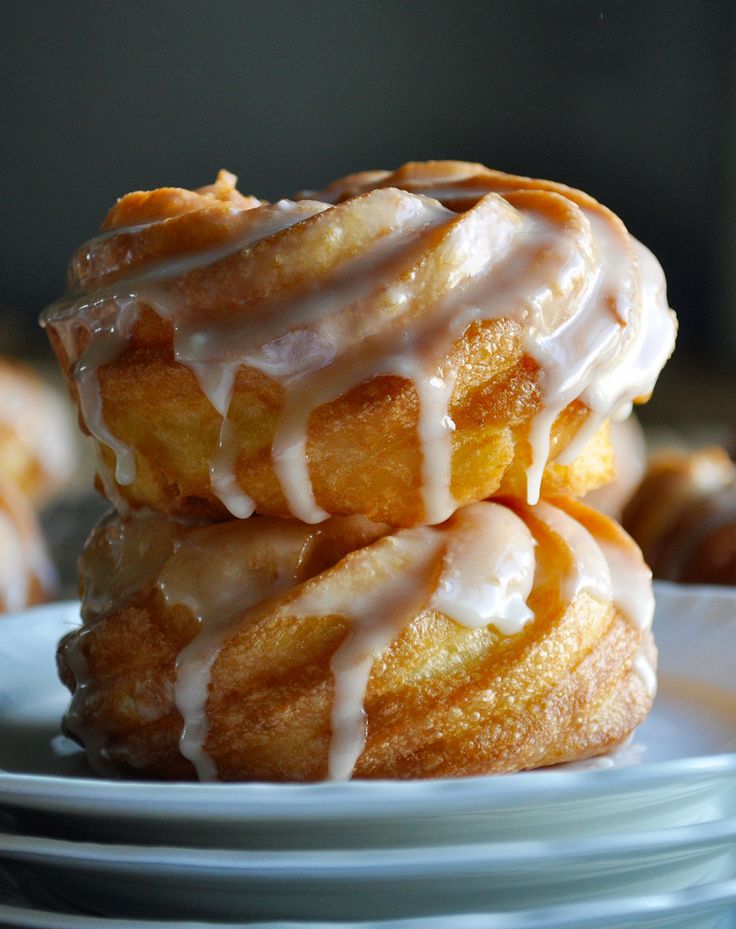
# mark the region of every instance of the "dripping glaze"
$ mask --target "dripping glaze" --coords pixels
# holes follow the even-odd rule
[[[642,680],[649,696],[653,698],[656,692],[656,672],[644,650],[643,634],[652,628],[655,604],[652,586],[652,574],[636,546],[617,543],[593,533],[564,511],[547,502],[541,502],[534,507],[534,514],[563,540],[574,556],[573,565],[563,581],[564,598],[569,602],[583,590],[600,602],[612,602],[617,610],[642,635],[642,645],[633,660],[633,667]]]
[[[423,460],[421,481],[426,523],[445,521],[456,508],[450,485],[454,423],[450,411],[456,374],[446,363],[452,348],[471,324],[498,319],[515,320],[524,331],[524,350],[537,364],[542,405],[529,426],[531,459],[527,472],[527,500],[537,502],[554,420],[572,401],[581,400],[591,412],[561,461],[571,461],[605,418],[625,415],[634,400],[648,395],[674,343],[675,319],[667,307],[664,278],[655,258],[627,234],[622,222],[593,199],[561,185],[503,175],[478,166],[453,163],[435,170],[411,165],[393,175],[373,171],[363,185],[353,179],[355,198],[342,201],[329,189],[314,200],[287,201],[248,209],[229,242],[216,248],[157,262],[95,289],[68,297],[47,309],[43,319],[69,346],[74,329],[84,328],[92,338],[75,371],[83,417],[92,433],[115,452],[117,483],[131,483],[136,472],[132,453],[104,424],[96,370],[125,352],[138,309],[145,304],[173,325],[175,359],[190,368],[222,421],[219,446],[209,466],[213,491],[235,517],[250,516],[255,505],[234,475],[239,448],[227,421],[236,373],[242,365],[259,370],[283,386],[285,399],[272,444],[272,463],[292,516],[317,524],[329,515],[316,501],[310,480],[307,444],[308,419],[313,410],[378,375],[397,375],[413,383],[418,401],[417,433]],[[272,296],[249,303],[240,314],[209,315],[183,300],[183,284],[192,273],[239,257],[247,262],[250,250],[299,225],[307,236],[315,225],[338,238],[344,221],[360,223],[363,249],[282,299]]]

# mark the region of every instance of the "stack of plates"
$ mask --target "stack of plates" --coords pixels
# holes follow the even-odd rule
[[[0,926],[62,929],[247,926],[292,929],[560,929],[674,927],[720,929],[736,925],[736,640],[736,592],[659,585],[656,626],[660,652],[660,691],[655,710],[630,744],[603,760],[511,776],[417,782],[358,782],[339,785],[205,785],[104,781],[88,773],[81,755],[55,733],[68,696],[55,679],[54,652],[56,640],[78,620],[75,604],[39,609],[0,621]]]

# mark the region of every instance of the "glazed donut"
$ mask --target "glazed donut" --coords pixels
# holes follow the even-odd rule
[[[0,473],[15,484],[37,506],[41,505],[71,479],[75,464],[75,446],[66,401],[57,391],[46,385],[33,370],[16,362],[0,359]]]
[[[50,598],[56,587],[55,573],[47,554],[34,510],[23,492],[10,480],[0,473],[0,613],[15,612],[43,602]]]
[[[653,457],[642,482],[623,511],[623,524],[640,545],[656,577],[667,580],[690,583],[736,585],[736,467],[724,449],[710,447],[695,452],[663,451]]]
[[[263,514],[317,523],[333,515],[359,514],[397,527],[442,523],[458,506],[496,494],[522,495],[532,504],[542,492],[581,494],[611,478],[611,453],[604,422],[648,396],[674,344],[675,327],[660,266],[611,212],[587,195],[558,184],[521,178],[458,161],[408,165],[394,174],[373,172],[337,182],[315,198],[266,204],[236,194],[233,177],[222,172],[215,187],[198,192],[169,189],[127,195],[109,213],[101,235],[82,246],[70,263],[70,294],[46,310],[43,319],[80,411],[100,450],[99,480],[117,509],[148,507],[175,517],[215,519]]]
[[[514,771],[597,755],[622,742],[649,711],[655,687],[651,576],[636,546],[615,523],[582,504],[559,497],[533,507],[510,499],[468,505],[440,526],[395,530],[357,516],[333,518],[317,526],[262,516],[188,528],[155,513],[106,517],[92,534],[82,559],[83,625],[61,641],[58,654],[61,676],[74,695],[64,723],[66,733],[79,741],[98,770],[167,778],[290,781],[359,778],[417,778]]]

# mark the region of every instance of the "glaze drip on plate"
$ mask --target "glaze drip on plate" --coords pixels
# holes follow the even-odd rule
[[[165,215],[127,229],[107,228],[101,239],[91,241],[72,264],[71,295],[47,309],[43,320],[68,346],[82,329],[88,342],[74,372],[83,416],[90,431],[116,453],[116,482],[123,486],[135,478],[135,456],[105,425],[98,380],[98,369],[128,350],[142,307],[152,309],[173,328],[175,359],[190,368],[222,422],[220,440],[209,466],[213,493],[239,519],[253,512],[254,503],[236,475],[239,451],[227,420],[238,370],[257,369],[281,387],[284,399],[271,450],[274,470],[292,516],[311,524],[330,516],[316,499],[309,468],[309,419],[317,408],[380,376],[397,376],[413,384],[417,402],[416,434],[422,454],[421,485],[425,523],[438,524],[456,509],[451,486],[454,422],[451,410],[458,372],[449,362],[454,348],[469,327],[500,319],[515,321],[523,334],[523,350],[536,366],[540,404],[528,430],[527,501],[536,503],[550,450],[550,432],[559,413],[577,399],[589,409],[587,420],[560,461],[573,459],[603,420],[626,414],[634,400],[648,396],[674,342],[675,320],[667,307],[663,274],[655,259],[627,233],[620,220],[590,197],[562,185],[511,176],[475,165],[449,162],[406,166],[394,174],[379,172],[353,176],[308,199],[267,204],[227,192],[231,178],[222,177],[218,192],[201,196],[196,231],[181,238],[181,230],[198,209],[184,197],[189,212]],[[168,239],[186,242],[175,255],[165,252]],[[310,255],[309,269],[303,268],[298,255]]]

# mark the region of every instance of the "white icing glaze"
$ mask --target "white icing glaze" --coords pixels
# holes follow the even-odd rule
[[[227,419],[223,419],[218,442],[218,447],[210,464],[210,477],[213,489],[232,515],[241,519],[250,517],[255,512],[255,503],[248,495],[243,492],[236,478],[236,464],[239,447],[239,437],[231,422]]]
[[[619,611],[641,632],[651,629],[653,620],[655,604],[652,586],[652,573],[636,548],[614,544],[607,540],[598,539],[598,544],[605,556],[609,567],[614,593],[614,600]]]
[[[43,325],[54,325],[68,351],[72,348],[72,332],[80,326],[88,331],[90,343],[75,365],[74,374],[81,414],[88,429],[97,440],[111,448],[116,456],[115,480],[121,485],[131,484],[135,478],[135,459],[131,448],[112,434],[105,423],[97,375],[98,368],[114,361],[126,350],[141,302],[152,306],[165,318],[177,317],[177,305],[166,300],[161,284],[216,263],[252,246],[259,241],[325,209],[324,204],[282,202],[258,209],[258,223],[247,222],[251,211],[246,211],[246,231],[240,231],[223,246],[170,261],[160,261],[120,280],[97,289],[91,294],[70,295],[51,305],[42,317]],[[197,353],[197,345],[202,342],[202,333],[184,331],[181,339],[175,323],[175,358],[193,369],[206,395],[223,416],[222,360],[207,356],[202,362]],[[128,230],[113,230],[100,235],[102,239]],[[233,380],[239,364],[235,363],[227,370]],[[224,389],[229,401],[232,391],[232,381]],[[94,239],[88,243],[88,251],[94,247]],[[217,364],[214,373],[210,370],[213,361]],[[151,222],[132,229],[150,227]]]
[[[645,317],[640,327],[627,326],[622,345],[599,354],[595,370],[586,387],[579,396],[592,412],[586,425],[558,458],[561,463],[568,463],[575,458],[603,420],[611,415],[621,420],[629,415],[634,399],[651,395],[658,374],[672,350],[674,336],[671,320],[663,313],[649,313]],[[666,284],[661,267],[652,254],[639,242],[630,237],[639,270],[642,303],[647,306],[666,306]],[[606,286],[609,293],[615,292],[616,279],[610,279],[610,271]],[[600,231],[606,227],[599,220]]]
[[[91,372],[125,348],[124,325],[96,327],[93,309],[101,304],[123,316],[128,296],[151,306],[174,326],[175,357],[195,372],[206,395],[226,422],[235,371],[240,364],[256,368],[280,383],[285,391],[284,410],[273,441],[273,464],[293,515],[309,523],[328,517],[314,497],[309,474],[307,427],[312,410],[373,377],[395,373],[413,382],[418,399],[417,433],[423,452],[422,480],[426,522],[445,520],[455,507],[450,488],[453,422],[449,412],[456,374],[445,367],[451,347],[471,322],[505,318],[521,323],[525,350],[538,364],[542,407],[528,429],[532,455],[527,477],[527,501],[537,501],[555,417],[570,403],[580,399],[592,412],[562,461],[574,458],[603,418],[624,414],[634,399],[648,394],[674,343],[675,326],[666,302],[662,271],[649,252],[629,237],[621,223],[591,199],[567,188],[507,176],[505,189],[495,174],[486,187],[481,167],[468,165],[412,178],[410,170],[396,175],[395,182],[422,193],[407,193],[388,187],[389,175],[372,172],[365,185],[381,187],[338,206],[303,201],[247,210],[247,227],[221,248],[158,263],[86,296],[69,298],[45,313],[45,324],[61,329],[73,322],[89,329],[101,348],[91,347],[81,369],[83,414],[95,435],[118,452],[119,483],[132,478],[127,454],[104,427]],[[359,252],[285,290],[287,297],[241,298],[238,313],[215,313],[185,303],[178,282],[193,272],[218,263],[300,222],[309,237],[310,223],[319,222],[331,249],[344,233],[343,222],[360,226]],[[235,515],[250,513],[252,505],[233,475],[238,450],[225,438],[225,426],[211,471],[214,490]],[[457,214],[424,194],[469,207]]]
[[[527,491],[527,503],[533,505],[539,502],[544,471],[550,453],[551,433],[555,420],[564,408],[564,404],[554,403],[543,408],[532,420],[529,427],[528,438],[531,450],[531,461],[526,471]]]
[[[499,504],[481,503],[463,508],[443,527],[405,530],[383,539],[361,553],[362,568],[354,582],[346,586],[340,574],[324,573],[282,609],[290,618],[332,614],[349,619],[349,630],[331,661],[334,683],[329,778],[348,779],[366,743],[364,697],[370,672],[375,662],[408,623],[426,607],[437,610],[471,629],[493,624],[503,636],[518,633],[533,617],[525,602],[531,590],[534,572],[534,540],[525,525],[513,512]],[[217,526],[207,535],[181,540],[157,582],[168,603],[186,605],[200,621],[200,632],[178,656],[175,703],[185,722],[179,748],[192,761],[201,780],[215,780],[218,771],[205,749],[208,728],[206,711],[211,672],[225,640],[250,619],[247,609],[299,583],[305,548],[314,536],[307,526],[259,519],[255,525]],[[259,535],[270,555],[254,558],[254,541]],[[271,544],[263,542],[263,534],[270,529]]]
[[[216,766],[204,747],[207,735],[207,704],[211,671],[224,641],[232,630],[234,617],[256,604],[296,584],[304,550],[311,537],[299,526],[286,526],[258,521],[242,526],[217,527],[216,531],[183,539],[158,578],[158,586],[169,605],[181,604],[189,608],[200,624],[200,631],[180,653],[177,660],[174,702],[184,722],[180,743],[181,753],[192,762],[201,781],[217,779]],[[262,537],[259,545],[253,544],[259,533]]]
[[[562,258],[559,274],[550,276],[546,285],[533,282],[534,273],[523,290],[531,296],[519,301],[519,308],[508,315],[496,308],[492,315],[518,318],[520,308],[527,326],[526,352],[540,364],[543,407],[530,426],[531,463],[527,472],[529,504],[537,502],[550,444],[550,431],[557,416],[572,400],[579,399],[592,410],[585,425],[558,459],[568,465],[582,450],[604,419],[612,416],[622,418],[629,413],[633,400],[650,395],[658,374],[673,348],[675,331],[672,316],[667,311],[664,276],[658,263],[646,248],[629,236],[621,223],[586,195],[560,185],[497,174],[484,186],[484,166],[457,162],[447,162],[401,170],[395,176],[383,171],[352,176],[313,196],[333,201],[388,183],[446,202],[468,206],[492,190],[513,196],[516,189],[534,189],[571,197],[590,226],[577,241],[568,241],[555,230],[545,250]],[[570,296],[572,300],[566,321],[564,307]],[[548,319],[550,305],[555,308]]]
[[[96,472],[102,486],[104,496],[113,506],[116,510],[124,516],[127,516],[130,512],[130,508],[127,501],[121,494],[115,481],[114,476],[103,455],[101,445],[93,443]]]
[[[364,747],[367,733],[364,700],[369,677],[375,661],[388,647],[410,620],[420,613],[427,603],[434,582],[433,569],[442,547],[441,535],[428,527],[401,532],[382,540],[373,547],[365,573],[354,586],[344,589],[338,585],[322,584],[311,588],[290,607],[289,613],[297,616],[320,615],[338,615],[349,619],[350,627],[342,643],[334,653],[331,663],[334,681],[333,707],[331,717],[332,733],[329,750],[328,778],[332,780],[348,780]]]
[[[414,379],[419,403],[418,435],[423,452],[422,469],[422,486],[426,521],[431,524],[442,522],[453,513],[457,505],[451,493],[451,460],[452,452],[451,437],[456,425],[449,414],[449,406],[456,380],[456,372],[439,375]]]
[[[319,522],[329,515],[316,504],[309,477],[307,451],[308,420],[314,409],[379,374],[399,374],[413,382],[419,399],[418,435],[423,449],[423,489],[427,522],[441,522],[454,511],[449,486],[450,431],[453,427],[448,410],[455,374],[442,377],[437,372],[436,335],[425,332],[414,334],[394,322],[411,310],[406,280],[416,282],[427,249],[424,239],[431,231],[445,225],[454,215],[434,202],[416,198],[408,201],[393,191],[381,191],[363,206],[363,220],[369,233],[372,223],[394,223],[366,256],[349,263],[325,289],[290,300],[286,315],[298,325],[310,323],[316,327],[311,339],[306,333],[295,344],[306,345],[306,352],[294,352],[294,337],[287,332],[262,344],[261,357],[250,355],[248,363],[280,381],[287,389],[284,410],[273,441],[273,464],[293,515],[309,523]],[[454,243],[451,229],[436,249],[446,246],[458,259],[453,272],[459,281],[470,272],[466,265],[476,257],[462,252],[468,243]],[[445,294],[451,284],[442,273],[432,281],[418,283]],[[393,356],[398,346],[406,351]],[[283,319],[283,314],[273,314],[274,319]],[[262,333],[253,344],[267,337]],[[448,344],[442,340],[442,354]]]
[[[309,476],[307,449],[307,426],[310,410],[298,401],[299,393],[291,392],[274,438],[272,448],[272,457],[273,467],[288,502],[290,511],[293,516],[308,524],[318,523],[328,518],[329,514],[317,505]]]
[[[532,513],[543,521],[553,532],[561,538],[573,555],[573,563],[571,569],[563,579],[562,594],[564,602],[570,602],[580,593],[584,591],[601,603],[610,602],[613,595],[612,581],[609,564],[597,540],[584,526],[564,511],[547,502],[541,502],[534,507]]]
[[[509,509],[499,504],[481,503],[466,506],[456,512],[452,531],[447,533],[448,537],[441,573],[430,606],[469,628],[478,628],[491,624],[503,635],[515,635],[534,617],[526,603],[533,584],[535,568],[535,540],[525,523]]]
[[[654,612],[654,600],[651,571],[645,563],[638,548],[594,535],[566,513],[545,501],[535,507],[533,512],[564,540],[574,557],[573,568],[563,580],[564,598],[569,601],[582,590],[602,602],[612,601],[618,610],[642,635],[651,629]],[[656,673],[641,646],[633,661],[633,666],[642,679],[651,697],[656,691]]]
[[[411,355],[395,361],[395,371],[413,382],[417,395],[419,410],[417,429],[422,451],[422,491],[426,523],[436,524],[448,519],[457,508],[451,489],[452,465],[452,435],[456,425],[448,411],[458,373],[450,371],[446,373],[439,369],[432,375],[430,365]]]
[[[289,615],[340,615],[350,620],[350,630],[332,658],[334,691],[328,777],[333,780],[349,779],[366,743],[365,693],[372,667],[408,623],[426,608],[435,609],[470,629],[493,625],[503,636],[516,634],[534,617],[526,604],[534,578],[534,538],[519,517],[502,505],[484,502],[461,508],[450,521],[442,526],[403,530],[373,545],[354,585],[347,589],[321,581],[288,607]]]
[[[113,361],[127,348],[129,335],[137,313],[137,308],[134,299],[115,296],[109,301],[95,302],[93,313],[86,314],[86,323],[90,328],[90,342],[76,363],[74,373],[81,415],[90,433],[101,443],[112,449],[116,457],[115,479],[118,484],[127,485],[135,481],[136,467],[134,453],[129,446],[115,437],[108,428],[104,418],[102,401],[98,378],[98,368]]]
[[[643,682],[648,695],[652,698],[656,695],[657,689],[657,679],[655,670],[651,662],[641,649],[636,655],[633,661],[633,667]]]
[[[599,544],[607,559],[612,578],[614,602],[619,610],[629,622],[643,634],[651,629],[654,615],[655,604],[652,586],[652,574],[637,548],[616,545],[607,540],[599,540]],[[644,649],[644,641],[633,661],[633,667],[643,682],[650,697],[655,697],[657,686],[656,672]]]

